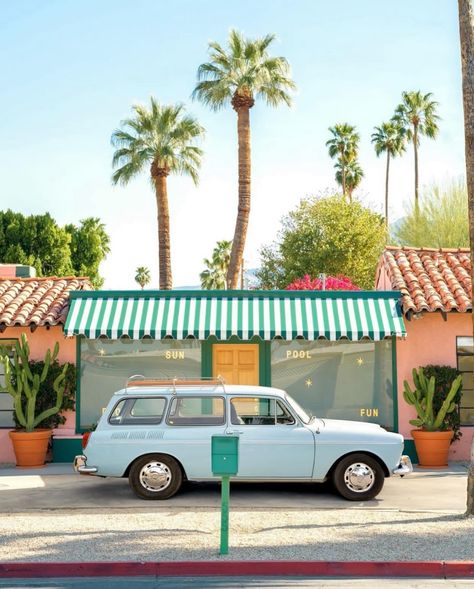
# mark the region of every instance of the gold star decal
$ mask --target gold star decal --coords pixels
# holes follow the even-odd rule
[[[364,361],[362,357],[359,357],[356,362],[357,362],[358,366],[361,367],[364,363]]]
[[[306,379],[305,383],[308,388],[312,386],[313,382],[312,379],[308,378],[309,379]]]

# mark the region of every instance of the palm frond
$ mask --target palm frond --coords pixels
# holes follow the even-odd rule
[[[291,98],[290,94],[296,87],[291,77],[288,61],[282,57],[270,57],[267,50],[276,35],[270,34],[254,40],[246,38],[239,31],[231,30],[229,34],[228,45],[226,49],[214,42],[209,43],[209,49],[210,61],[200,65],[197,74],[198,82],[192,94],[193,99],[197,99],[214,110],[218,110],[228,104],[235,93],[241,93],[246,96],[257,96],[265,99],[269,105],[276,106],[281,103],[291,105]]]

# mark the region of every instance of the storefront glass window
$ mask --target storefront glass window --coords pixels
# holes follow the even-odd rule
[[[81,339],[80,388],[80,421],[81,429],[87,429],[98,420],[114,392],[124,388],[127,378],[133,375],[142,375],[149,378],[171,379],[175,377],[201,378],[201,343],[196,340],[177,341],[172,339],[159,341],[146,339],[140,341],[130,340],[95,340]]]
[[[463,385],[460,406],[460,419],[461,425],[474,425],[474,389],[473,391],[474,354],[473,337],[457,337],[457,357],[458,369],[462,372],[463,380]]]
[[[324,340],[309,342],[305,340],[275,341],[271,343],[271,372],[272,386],[284,389],[297,400],[306,411],[323,418],[358,420],[378,423],[389,429],[394,429],[393,405],[392,358],[392,340],[385,340],[380,342],[366,341],[355,342],[343,341],[331,342]]]

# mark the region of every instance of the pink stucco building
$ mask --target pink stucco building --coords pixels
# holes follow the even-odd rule
[[[47,349],[53,349],[56,342],[59,343],[58,361],[62,363],[67,362],[74,364],[76,360],[76,340],[64,337],[63,328],[69,305],[69,291],[91,289],[92,287],[88,279],[71,277],[61,278],[20,278],[15,275],[15,266],[1,265],[0,270],[0,345],[11,346],[25,333],[30,347],[30,356],[32,360],[43,360]],[[0,394],[0,463],[15,464],[15,458],[8,434],[13,425],[13,415],[11,397],[7,394]],[[69,412],[66,422],[54,433],[65,439],[76,436],[75,429],[74,412]]]
[[[387,247],[381,258],[376,277],[376,289],[381,290],[399,290],[407,334],[406,338],[396,340],[396,349],[398,404],[398,420],[399,430],[408,441],[412,440],[411,432],[413,428],[408,421],[416,416],[413,407],[406,404],[403,398],[403,383],[405,379],[412,383],[411,369],[429,364],[447,365],[461,369],[464,374],[461,408],[462,438],[451,445],[450,460],[468,460],[474,429],[474,390],[473,381],[474,359],[471,292],[471,267],[469,249],[437,249],[397,247]]]

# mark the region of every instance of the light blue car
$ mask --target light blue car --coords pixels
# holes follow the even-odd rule
[[[310,417],[289,394],[279,389],[255,386],[226,385],[221,381],[155,381],[142,379],[132,381],[123,389],[114,394],[94,431],[83,436],[83,454],[75,457],[74,466],[78,473],[108,477],[127,477],[134,492],[142,499],[169,499],[179,490],[184,480],[195,481],[218,480],[211,470],[211,437],[217,435],[238,436],[238,473],[230,479],[239,481],[322,482],[331,479],[338,492],[346,499],[357,501],[372,499],[381,492],[385,478],[393,474],[404,475],[413,471],[409,456],[403,456],[403,436],[388,432],[377,424]]]

